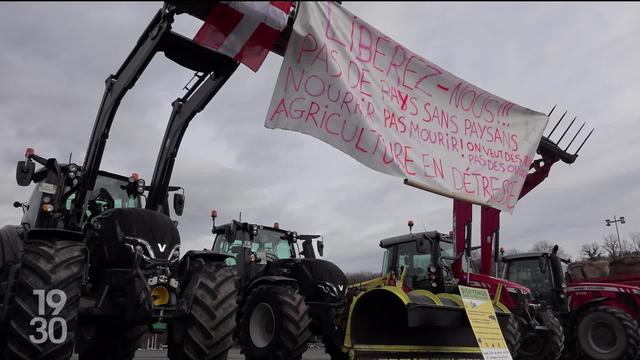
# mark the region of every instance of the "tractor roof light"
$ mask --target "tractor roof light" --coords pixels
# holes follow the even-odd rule
[[[278,222],[274,222],[273,228],[275,229],[279,229],[279,224]]]
[[[217,210],[213,209],[212,211],[211,209],[211,213],[210,215],[212,219],[213,219],[217,218],[218,214],[217,215]]]
[[[134,172],[129,178],[129,182],[133,183],[138,181],[139,177],[139,174]]]
[[[29,157],[33,156],[35,152],[33,148],[29,147],[30,148],[26,148],[25,153],[25,157],[29,158]]]

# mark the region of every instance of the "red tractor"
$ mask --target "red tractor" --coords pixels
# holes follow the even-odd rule
[[[567,270],[568,261],[557,256],[558,248],[557,244],[551,252],[535,252],[505,256],[501,259],[505,264],[503,271],[504,278],[524,284],[532,289],[535,299],[548,303],[562,321],[567,337],[567,349],[572,358],[583,358],[595,360],[632,360],[640,353],[640,333],[638,323],[640,316],[640,287],[612,283],[590,282],[572,282]]]
[[[523,337],[518,358],[542,359],[559,357],[563,351],[565,341],[562,326],[545,302],[536,301],[527,287],[503,280],[491,275],[493,250],[495,263],[499,262],[499,226],[500,210],[483,206],[481,212],[481,240],[480,244],[481,264],[480,273],[470,273],[468,268],[463,268],[463,258],[461,254],[465,253],[468,263],[471,253],[472,204],[454,199],[453,212],[455,254],[460,257],[452,266],[453,273],[462,285],[486,288],[490,295],[509,307],[518,319]],[[586,124],[583,124],[563,150],[559,145],[575,121],[575,117],[556,142],[549,139],[565,116],[565,112],[548,135],[542,137],[536,152],[540,157],[532,162],[519,197],[521,198],[546,179],[553,164],[559,161],[570,164],[576,160],[577,154],[593,132],[593,130],[586,136],[573,155],[567,151]],[[550,117],[555,107],[549,112]]]
[[[638,354],[640,336],[636,319],[640,319],[640,288],[628,284],[633,278],[625,277],[618,279],[605,278],[606,282],[573,282],[565,277],[562,260],[557,256],[557,248],[550,253],[533,253],[508,256],[502,259],[506,263],[503,273],[505,279],[525,285],[533,291],[533,298],[542,304],[547,306],[561,319],[566,335],[566,352],[569,358],[583,358],[595,360],[621,360],[634,359]],[[568,164],[573,163],[577,157],[577,153],[592,133],[588,135],[574,154],[569,154],[567,150],[580,131],[576,133],[567,147],[563,150],[557,145],[567,133],[568,127],[556,143],[548,139],[560,123],[561,119],[548,136],[542,138],[537,151],[541,157],[533,162],[520,195],[520,199],[548,177],[551,166],[560,160]],[[491,255],[493,249],[495,262],[499,263],[499,223],[500,211],[483,206],[481,214],[481,275],[471,275],[466,277],[470,285],[490,287],[489,293],[496,292],[493,281],[484,281],[483,276],[488,278],[492,268]],[[471,204],[458,201],[454,201],[454,220],[457,237],[464,238],[465,228],[471,228]],[[457,250],[461,253],[465,248],[465,241],[457,241]],[[532,350],[539,339],[531,338]],[[527,346],[528,340],[524,338],[523,347]],[[463,279],[466,275],[459,270]]]

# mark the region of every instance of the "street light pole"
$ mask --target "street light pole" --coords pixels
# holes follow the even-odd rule
[[[614,214],[614,220],[612,221],[608,219],[605,220],[606,227],[607,226],[611,226],[611,223],[614,223],[616,228],[617,236],[618,241],[619,245],[620,256],[622,256],[622,246],[617,223],[620,222],[621,224],[625,224],[625,220],[624,216],[621,216],[618,220]]]

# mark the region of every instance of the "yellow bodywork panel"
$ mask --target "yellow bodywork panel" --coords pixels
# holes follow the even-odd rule
[[[440,293],[436,295],[442,299],[448,299],[454,302],[459,307],[463,308],[464,306],[461,296],[457,294],[444,293]]]
[[[410,295],[414,295],[423,296],[428,298],[433,301],[436,305],[443,305],[443,304],[438,296],[431,292],[426,290],[418,289],[419,290],[414,290],[409,293]]]

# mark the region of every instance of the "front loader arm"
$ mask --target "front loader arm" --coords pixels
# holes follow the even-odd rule
[[[159,49],[164,36],[171,28],[175,11],[172,6],[166,6],[157,12],[137,42],[134,48],[116,73],[109,76],[106,81],[106,86],[90,139],[82,170],[83,176],[75,201],[74,216],[73,220],[76,226],[82,223],[85,214],[83,210],[87,192],[93,189],[95,183],[111,125],[121,101],[125,94],[131,89]]]
[[[586,124],[583,123],[564,150],[559,145],[577,118],[574,118],[557,141],[551,140],[551,136],[565,117],[565,112],[548,135],[542,137],[536,151],[541,156],[530,164],[530,171],[525,179],[519,198],[522,198],[547,178],[553,165],[559,161],[569,164],[575,163],[579,152],[593,132],[593,128],[588,134],[573,154],[569,152],[569,148],[576,139]],[[491,254],[493,246],[494,258],[497,263],[499,245],[500,211],[494,208],[483,206],[481,212],[481,266],[480,273],[490,276],[491,268]],[[473,205],[459,200],[454,200],[454,227],[456,234],[456,248],[457,254],[464,249],[464,238],[457,236],[463,228],[471,222],[471,213],[462,218],[456,216],[456,209],[465,209],[465,215]],[[547,114],[551,117],[555,107]]]
[[[168,209],[162,209],[167,195],[169,184],[177,153],[183,137],[190,122],[196,114],[203,110],[210,101],[224,85],[238,67],[238,63],[224,55],[220,55],[218,64],[212,74],[200,76],[192,88],[181,98],[176,99],[172,104],[173,108],[171,116],[163,138],[152,178],[146,208],[154,210],[159,210],[168,215]]]

